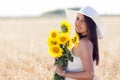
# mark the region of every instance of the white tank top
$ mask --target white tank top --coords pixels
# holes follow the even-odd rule
[[[73,58],[73,62],[69,61],[68,60],[68,64],[67,71],[73,72],[84,71],[83,65],[81,59],[73,54],[71,49],[71,54]],[[66,76],[65,80],[74,80],[76,79],[67,78]],[[93,80],[97,80],[95,78],[95,75]]]

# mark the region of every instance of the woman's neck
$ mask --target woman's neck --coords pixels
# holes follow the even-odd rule
[[[80,39],[83,39],[81,38],[87,37],[87,32],[83,32],[85,33],[81,33]]]
[[[81,34],[80,39],[87,37],[87,35],[82,36]]]
[[[83,32],[85,33],[81,33],[81,36],[83,36],[87,35],[87,32]]]

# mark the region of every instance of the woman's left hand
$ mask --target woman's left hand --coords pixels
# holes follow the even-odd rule
[[[55,71],[53,71],[59,75],[59,76],[63,76],[63,74],[64,68],[57,65]]]

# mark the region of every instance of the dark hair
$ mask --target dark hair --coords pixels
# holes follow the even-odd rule
[[[100,64],[99,63],[99,55],[98,44],[98,40],[96,28],[97,27],[95,23],[91,18],[84,15],[86,26],[87,24],[88,34],[89,35],[87,35],[90,41],[92,42],[93,46],[93,53],[92,58],[93,56],[93,61],[96,61],[96,65]],[[81,37],[81,34],[78,35]]]

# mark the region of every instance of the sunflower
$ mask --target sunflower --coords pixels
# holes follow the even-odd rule
[[[62,32],[66,32],[65,33],[67,32],[70,33],[71,28],[69,23],[68,22],[64,20],[64,21],[61,22],[61,28]]]
[[[66,43],[68,49],[71,49],[72,44],[72,40],[70,38]]]
[[[59,44],[58,43],[58,38],[52,39],[54,38],[49,37],[48,38],[47,43],[48,41],[48,46],[51,46]]]
[[[59,44],[65,44],[69,39],[68,34],[64,33],[60,33],[58,39]]]
[[[50,46],[49,50],[49,54],[53,57],[57,58],[62,56],[62,51],[63,51],[60,47],[59,45],[53,45],[55,46]]]
[[[56,30],[51,30],[50,33],[50,37],[55,39],[55,37],[56,39],[58,35],[58,31]]]
[[[75,34],[72,39],[72,43],[73,42],[75,46],[77,46],[79,42],[79,38],[78,34]]]

